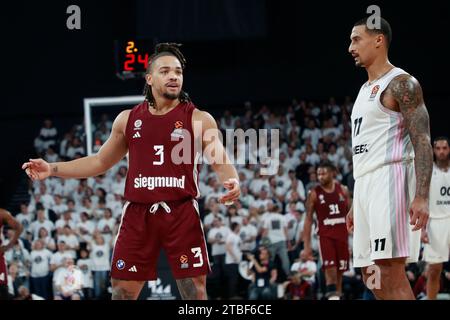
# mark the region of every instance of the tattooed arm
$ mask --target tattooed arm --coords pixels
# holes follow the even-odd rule
[[[418,81],[413,77],[409,75],[399,75],[393,79],[389,85],[388,90],[393,99],[397,102],[399,110],[402,114],[414,149],[415,155],[416,191],[415,198],[411,206],[410,214],[411,216],[411,224],[415,225],[413,230],[417,230],[425,227],[428,219],[428,204],[430,183],[432,171],[433,161],[432,149],[430,141],[430,135],[429,116],[426,107],[424,103],[422,89]]]

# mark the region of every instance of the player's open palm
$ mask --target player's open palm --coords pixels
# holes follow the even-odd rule
[[[414,225],[412,231],[416,231],[426,227],[428,220],[429,216],[428,201],[424,199],[419,197],[415,197],[411,205],[410,210],[410,225]]]
[[[25,170],[26,174],[33,180],[42,180],[50,176],[51,172],[50,164],[42,159],[30,159],[30,161],[26,162],[22,165],[22,169]]]

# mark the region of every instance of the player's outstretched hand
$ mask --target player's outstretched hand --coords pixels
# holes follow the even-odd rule
[[[229,179],[223,183],[224,187],[229,191],[226,194],[219,199],[219,202],[227,205],[231,205],[234,201],[238,199],[240,195],[240,186],[238,180],[234,178]]]
[[[429,215],[428,202],[426,199],[419,197],[415,197],[411,205],[410,210],[410,225],[414,226],[412,230],[412,231],[416,231],[426,227],[428,221]]]
[[[51,172],[50,164],[42,159],[30,159],[29,162],[25,162],[22,166],[22,169],[25,170],[26,174],[34,181],[35,180],[42,180],[50,176]]]

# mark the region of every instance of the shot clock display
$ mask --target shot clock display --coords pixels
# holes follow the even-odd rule
[[[115,47],[115,54],[116,74],[121,80],[139,78],[144,76],[148,63],[149,56],[153,50],[153,41],[139,40],[125,40],[127,41],[116,40],[114,45]]]

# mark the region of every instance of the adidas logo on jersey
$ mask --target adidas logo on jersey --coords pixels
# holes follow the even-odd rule
[[[139,132],[136,132],[133,136],[133,138],[140,138],[141,136]]]
[[[132,266],[132,267],[127,270],[130,272],[137,272],[137,269],[135,265]]]

